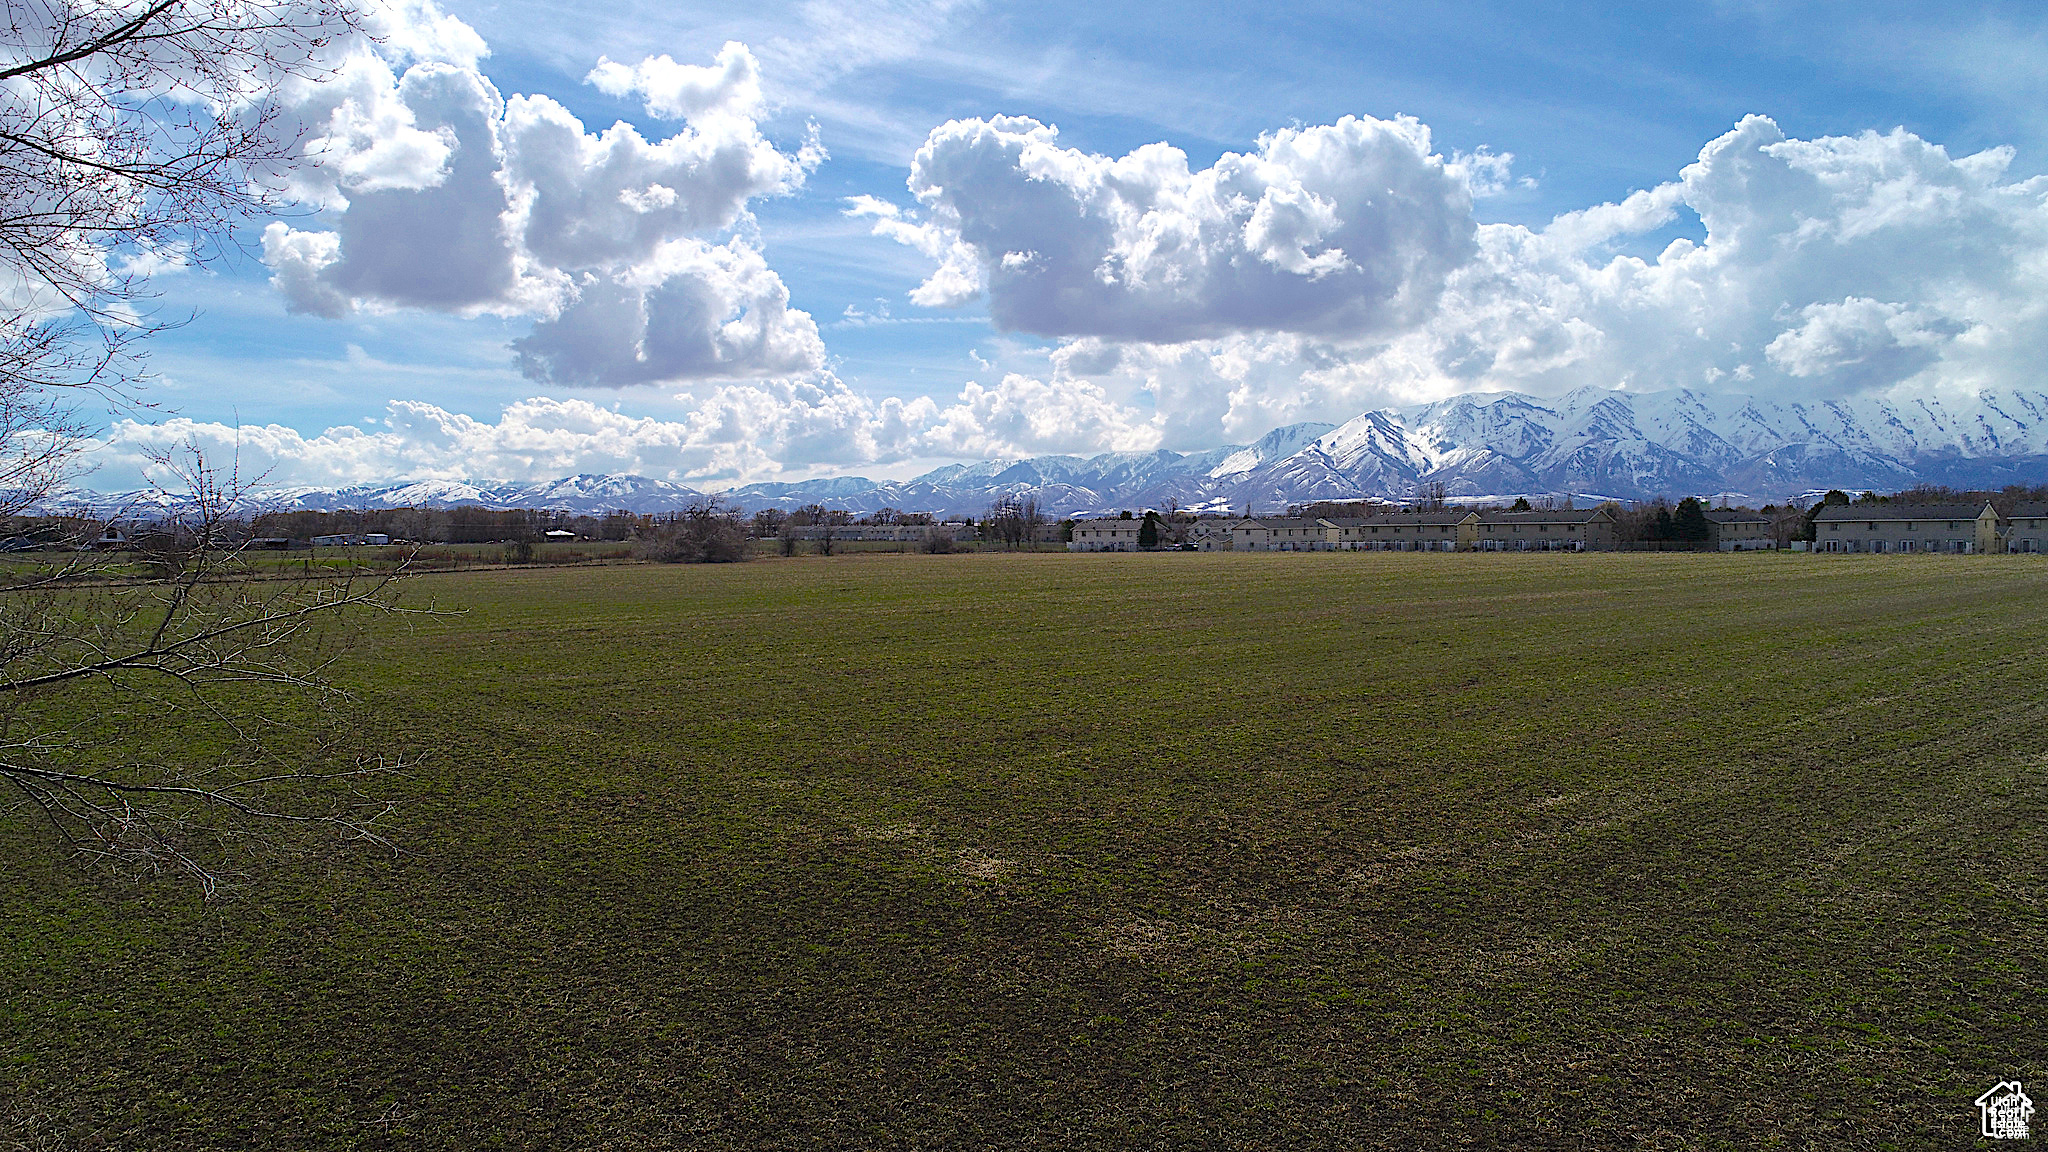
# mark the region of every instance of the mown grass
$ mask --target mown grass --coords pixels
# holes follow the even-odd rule
[[[175,890],[112,891],[63,866],[24,820],[0,836],[0,1068],[12,1123],[39,1148],[1932,1148],[1975,1144],[1974,1097],[1998,1080],[2044,1073],[2047,565],[2022,557],[1183,555],[860,556],[723,566],[514,570],[422,577],[421,589],[468,612],[387,636],[352,667],[383,742],[423,758],[403,782],[403,855],[357,852],[270,871],[210,910]]]

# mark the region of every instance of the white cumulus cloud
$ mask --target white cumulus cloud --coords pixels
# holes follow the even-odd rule
[[[876,217],[875,232],[913,245],[942,263],[912,299],[927,306],[961,303],[985,289],[991,314],[1003,327],[1046,335],[1084,335],[1162,342],[1262,331],[1365,335],[1405,330],[1428,317],[1447,276],[1474,254],[1469,174],[1430,152],[1429,130],[1411,118],[1344,117],[1335,124],[1279,130],[1262,137],[1253,153],[1227,153],[1208,169],[1191,171],[1185,153],[1162,142],[1113,158],[1061,147],[1056,129],[1023,116],[952,121],[935,129],[913,159],[908,185],[924,212],[921,221],[867,199],[853,209]]]
[[[1446,273],[1433,310],[1400,328],[1247,330],[1190,340],[1138,340],[1080,322],[1056,330],[1055,376],[1096,383],[1117,403],[1151,402],[1165,445],[1191,447],[1250,436],[1291,419],[1342,420],[1365,409],[1474,391],[1516,390],[1551,396],[1584,386],[1651,390],[1688,386],[1818,399],[1884,390],[1951,391],[2030,384],[2048,347],[2048,179],[2007,179],[2005,148],[1959,158],[1905,130],[1806,140],[1788,139],[1770,119],[1753,115],[1713,141],[1674,179],[1621,200],[1564,214],[1545,227],[1478,225],[1471,257]],[[1317,290],[1311,259],[1319,221],[1304,209],[1292,230],[1268,235],[1267,262],[1293,261],[1303,291]],[[1685,224],[1689,213],[1700,229],[1646,258],[1623,250],[1645,234]]]
[[[665,54],[647,58],[632,67],[603,58],[585,79],[594,86],[612,96],[641,95],[650,113],[671,119],[699,119],[719,113],[748,118],[757,113],[762,101],[760,70],[752,53],[741,43],[728,40],[711,66],[681,65]]]
[[[788,306],[788,289],[753,249],[736,239],[719,246],[684,237],[667,242],[643,259],[611,273],[588,273],[578,285],[574,299],[554,317],[536,322],[530,334],[514,342],[522,372],[534,380],[577,386],[620,386],[723,377],[795,375],[820,368],[823,347],[811,316]]]
[[[477,66],[486,46],[465,25],[418,1],[383,14],[390,31],[383,43],[359,42],[338,62],[333,80],[292,94],[309,134],[297,194],[324,209],[319,227],[267,226],[263,255],[290,310],[328,317],[396,309],[534,317],[535,327],[515,345],[519,364],[541,382],[594,386],[753,379],[819,370],[825,354],[810,316],[789,306],[789,292],[755,247],[729,234],[746,220],[749,200],[794,191],[824,156],[815,138],[786,153],[762,136],[759,66],[744,44],[728,43],[709,66],[683,65],[663,55],[629,66],[602,60],[589,80],[608,93],[642,95],[651,113],[683,123],[658,141],[621,122],[594,134],[555,100],[535,94],[504,98]]]
[[[389,401],[382,418],[365,426],[339,425],[310,436],[283,425],[234,426],[179,417],[151,423],[122,419],[102,436],[93,453],[102,486],[138,485],[156,469],[152,457],[167,449],[198,447],[217,466],[233,460],[240,475],[271,485],[339,486],[407,479],[535,481],[582,473],[629,473],[709,486],[775,477],[789,467],[841,467],[914,454],[936,411],[930,401],[869,401],[825,375],[806,381],[720,384],[689,400],[689,411],[670,419],[623,414],[583,399],[530,398],[507,405],[492,422],[417,401]]]
[[[1102,387],[1085,380],[1062,378],[1047,380],[1011,373],[990,389],[970,380],[959,395],[957,402],[933,413],[931,426],[915,439],[921,454],[981,458],[1011,458],[1053,452],[1143,451],[1158,446],[1159,430],[1143,411],[1114,401]]]
[[[983,299],[999,328],[1051,338],[1051,349],[1008,347],[930,398],[886,398],[852,391],[832,375],[817,325],[796,307],[750,226],[750,203],[799,191],[824,154],[815,138],[780,148],[761,133],[765,77],[751,50],[731,42],[706,62],[600,60],[586,79],[604,93],[639,99],[662,128],[589,127],[547,95],[502,95],[480,69],[488,47],[460,22],[414,0],[382,10],[384,40],[347,49],[331,82],[295,95],[313,164],[298,179],[318,222],[268,226],[263,258],[292,309],[329,317],[396,308],[531,318],[511,350],[524,375],[551,388],[684,386],[688,416],[654,421],[552,399],[519,401],[490,423],[420,405],[394,409],[381,425],[296,440],[265,430],[280,465],[309,475],[539,478],[566,470],[628,470],[702,483],[921,457],[1202,447],[1254,438],[1276,425],[1472,391],[1700,387],[1818,399],[1899,388],[1923,392],[2030,383],[2048,348],[2048,179],[2012,180],[2008,148],[1959,157],[1905,130],[1796,140],[1765,116],[1746,117],[1663,183],[1532,226],[1479,223],[1473,205],[1513,185],[1512,157],[1482,148],[1440,156],[1421,122],[1363,117],[1277,130],[1199,170],[1165,142],[1109,157],[1063,146],[1056,127],[1013,115],[954,120],[932,129],[909,161],[907,201],[852,196],[845,212],[930,261],[912,304],[943,309]]]

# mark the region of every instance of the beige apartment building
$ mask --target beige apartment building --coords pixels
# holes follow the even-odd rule
[[[1143,520],[1135,518],[1104,518],[1076,521],[1073,526],[1072,537],[1067,546],[1069,551],[1084,552],[1117,551],[1134,552],[1139,550],[1138,536]]]
[[[1612,551],[1616,544],[1613,518],[1603,507],[1586,510],[1558,510],[1519,512],[1490,512],[1476,515],[1473,527],[1473,547],[1481,551]]]
[[[1519,513],[1451,509],[1438,511],[1391,513],[1366,518],[1324,519],[1319,518],[1249,519],[1237,522],[1231,531],[1233,549],[1249,551],[1371,550],[1376,551],[1550,551],[1612,550],[1615,544],[1612,516],[1604,509],[1535,511]]]
[[[1776,543],[1770,519],[1758,513],[1738,509],[1716,508],[1704,511],[1710,530],[1709,542],[1712,548],[1721,551],[1762,550],[1775,548]]]
[[[1477,523],[1478,515],[1468,510],[1447,510],[1433,512],[1391,513],[1365,518],[1349,518],[1327,521],[1335,530],[1331,538],[1334,546],[1342,550],[1452,551],[1470,550],[1471,525]]]
[[[1984,553],[2002,551],[2000,517],[1988,501],[1979,506],[1959,504],[1941,505],[1865,504],[1827,505],[1814,517],[1814,551],[1860,553]]]
[[[1242,520],[1231,526],[1232,549],[1238,551],[1314,551],[1329,550],[1333,546],[1332,533],[1338,529],[1331,521],[1319,518],[1264,518]]]
[[[2004,550],[2013,553],[2037,554],[2048,553],[2048,503],[2022,503],[2014,506],[2010,515],[2002,521]]]

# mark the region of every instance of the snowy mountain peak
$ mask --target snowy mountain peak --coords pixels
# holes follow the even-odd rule
[[[1162,451],[948,464],[908,481],[880,483],[858,477],[747,485],[721,494],[745,510],[818,504],[862,513],[885,507],[978,517],[998,498],[1029,497],[1054,516],[1154,507],[1271,509],[1315,500],[1404,499],[1440,484],[1452,497],[1544,494],[1632,498],[1705,493],[1745,493],[1761,502],[1826,488],[1893,490],[1922,482],[1977,488],[2048,482],[2048,392],[2007,389],[1972,396],[1860,397],[1805,403],[1685,390],[1638,394],[1589,388],[1548,399],[1514,393],[1466,394],[1431,403],[1365,412],[1341,425],[1307,422],[1276,429],[1255,442],[1185,455]],[[622,508],[642,514],[675,511],[705,497],[689,486],[637,475],[585,474],[539,483],[430,479],[332,489],[284,488],[261,494],[265,506],[322,509],[476,506],[548,509],[595,515]],[[52,507],[145,508],[162,504],[145,492],[107,496],[79,494],[49,502]]]
[[[1274,429],[1252,445],[1231,449],[1206,472],[1213,480],[1251,472],[1260,467],[1292,456],[1334,429],[1334,425],[1318,422],[1301,422]]]

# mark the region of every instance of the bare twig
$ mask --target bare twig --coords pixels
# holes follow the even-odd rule
[[[358,626],[372,617],[430,612],[398,602],[407,565],[371,573],[308,568],[285,578],[265,571],[237,535],[234,515],[244,484],[234,470],[219,476],[190,448],[158,461],[189,493],[152,526],[143,555],[157,579],[66,583],[41,575],[0,590],[0,774],[75,854],[136,875],[172,872],[194,879],[207,894],[217,892],[237,854],[281,852],[311,833],[388,846],[380,827],[393,805],[360,792],[361,784],[403,768],[400,761],[364,754],[353,700],[330,676]],[[61,564],[66,574],[106,575],[107,557]]]

